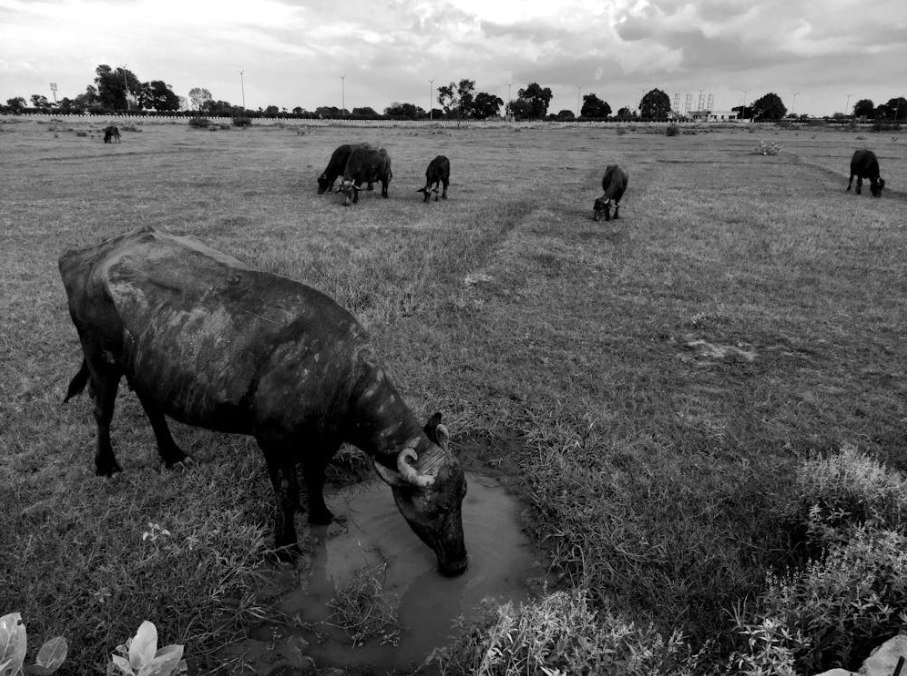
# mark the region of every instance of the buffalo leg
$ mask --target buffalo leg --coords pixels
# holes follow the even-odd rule
[[[613,219],[614,217],[614,221],[619,219],[619,204],[615,204],[615,209]]]
[[[447,199],[447,192],[449,184],[449,181],[445,180],[443,182],[443,191],[440,198]]]
[[[275,545],[276,549],[287,548],[292,551],[298,549],[297,538],[294,522],[294,515],[299,506],[299,487],[296,475],[295,458],[282,448],[260,444],[265,456],[269,474],[275,494],[276,505],[275,520]]]
[[[116,367],[104,366],[100,368],[90,368],[91,376],[89,391],[94,405],[93,413],[98,427],[97,446],[95,459],[96,475],[109,477],[114,474],[122,471],[113,452],[110,436],[110,429],[121,372]]]
[[[320,455],[316,453],[311,457],[307,456],[303,463],[303,471],[308,497],[308,521],[313,524],[322,525],[330,523],[333,517],[332,513],[327,507],[324,500],[323,491],[325,480],[325,471],[331,455]]]
[[[852,173],[849,178],[848,185],[846,190],[850,192],[851,188],[854,176]]]
[[[185,466],[191,463],[191,459],[174,441],[162,409],[152,400],[135,390],[140,402],[151,424],[157,443],[159,454],[167,468],[173,468],[176,464]]]
[[[382,187],[381,194],[383,198],[388,198],[388,186],[389,182],[386,178],[381,181],[382,183]]]
[[[863,179],[861,176],[857,176],[856,190],[855,191],[857,195],[861,194],[861,190],[863,181]]]

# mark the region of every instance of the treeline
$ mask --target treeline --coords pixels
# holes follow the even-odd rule
[[[672,110],[670,97],[661,89],[652,89],[641,98],[636,109],[621,106],[614,115],[611,105],[594,93],[584,94],[578,116],[573,110],[564,109],[555,114],[548,111],[553,94],[551,89],[534,82],[517,90],[517,97],[506,102],[494,94],[476,91],[475,81],[465,78],[436,88],[438,107],[427,111],[412,103],[394,102],[380,113],[369,107],[354,108],[350,111],[332,106],[320,106],[311,112],[299,106],[290,110],[272,105],[255,110],[214,98],[208,88],[192,87],[187,98],[180,98],[164,80],[141,81],[133,72],[124,67],[114,69],[103,64],[96,67],[94,83],[78,96],[51,103],[44,95],[33,94],[28,102],[24,97],[10,97],[0,108],[1,113],[116,114],[120,113],[157,114],[243,118],[266,117],[313,119],[390,120],[479,120],[505,118],[517,120],[577,120],[660,121],[685,119],[679,111]],[[877,106],[869,98],[857,101],[850,115],[837,113],[831,118],[902,121],[907,117],[907,100],[899,96]],[[777,93],[767,93],[749,105],[732,108],[743,119],[770,121],[793,117]]]

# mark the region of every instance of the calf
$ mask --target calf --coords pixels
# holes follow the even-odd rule
[[[357,144],[345,144],[337,147],[333,153],[325,170],[318,178],[318,194],[322,194],[325,192],[332,192],[334,183],[338,177],[343,175],[349,157],[353,150],[360,148],[370,148],[369,143],[361,143]]]
[[[450,170],[450,163],[448,157],[441,155],[437,155],[430,163],[426,171],[426,186],[416,191],[424,194],[424,202],[429,202],[431,193],[435,193],[435,201],[438,201],[439,185],[443,185],[443,191],[440,197],[447,200],[447,192],[449,184]]]
[[[120,132],[116,126],[111,125],[104,129],[104,136],[103,143],[111,143],[114,137],[119,144],[120,141]]]
[[[615,220],[619,219],[619,204],[628,184],[628,173],[617,165],[608,165],[602,180],[603,195],[595,200],[593,220],[599,221],[603,214],[606,221],[611,221],[610,209],[613,202]]]
[[[364,181],[370,185],[376,182],[381,182],[382,186],[381,194],[383,198],[388,198],[388,184],[392,178],[391,159],[385,149],[357,148],[351,152],[344,171],[339,191],[345,195],[344,206],[348,206],[352,203],[358,203],[360,186]]]
[[[871,194],[875,197],[880,197],[885,184],[884,179],[880,178],[880,173],[879,164],[876,156],[873,151],[862,149],[854,152],[851,162],[850,169],[850,177],[846,191],[850,191],[854,176],[857,176],[856,194],[861,194],[861,189],[864,178],[868,178],[870,182],[870,188]]]

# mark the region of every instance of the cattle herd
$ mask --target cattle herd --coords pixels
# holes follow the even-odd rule
[[[59,267],[83,353],[82,364],[67,390],[67,401],[89,386],[97,429],[95,472],[106,477],[121,471],[112,449],[110,431],[118,385],[123,376],[136,394],[150,422],[162,461],[169,467],[191,465],[191,458],[173,441],[165,416],[213,430],[253,435],[263,453],[275,495],[275,545],[278,553],[291,554],[298,549],[293,517],[300,503],[296,467],[302,467],[308,498],[308,521],[322,525],[333,518],[322,497],[326,466],[344,441],[367,453],[379,477],[391,487],[398,508],[413,530],[436,555],[441,574],[452,576],[464,572],[468,565],[460,513],[467,483],[459,459],[449,448],[449,434],[438,413],[420,426],[379,363],[364,329],[351,314],[320,292],[297,281],[255,269],[192,238],[169,235],[144,226],[84,249],[68,251],[59,258]],[[357,202],[363,182],[369,190],[378,182],[386,199],[392,174],[388,151],[361,143],[338,146],[318,180],[318,193],[332,192],[339,177],[345,206]],[[619,218],[619,203],[628,185],[628,173],[618,165],[608,165],[602,180],[603,195],[594,201],[593,220]],[[860,149],[853,154],[848,191],[855,175],[859,194],[864,178],[869,180],[872,196],[880,196],[884,184],[874,152]],[[423,202],[447,198],[451,162],[440,154],[428,164]],[[116,126],[104,129],[104,142],[120,138]]]

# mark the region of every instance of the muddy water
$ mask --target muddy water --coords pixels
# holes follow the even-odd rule
[[[389,668],[410,669],[419,665],[434,648],[446,644],[452,631],[452,621],[461,614],[469,616],[486,596],[518,602],[528,598],[527,581],[545,574],[520,525],[520,505],[494,480],[470,475],[463,507],[464,532],[471,565],[465,574],[452,580],[439,575],[435,556],[410,529],[396,507],[390,490],[383,482],[349,488],[327,500],[337,520],[329,526],[312,529],[311,534],[316,541],[310,570],[299,578],[299,585],[280,599],[280,609],[311,625],[315,632],[298,631],[308,643],[306,652],[320,666],[368,665],[375,669]],[[399,623],[402,627],[396,645],[381,645],[378,639],[353,648],[348,633],[330,625],[332,610],[326,605],[363,567],[383,566],[384,594],[399,597]]]

